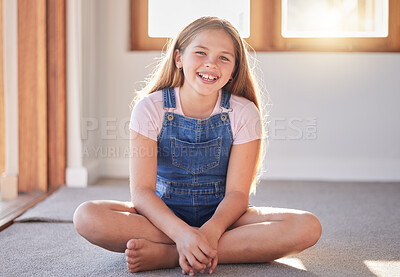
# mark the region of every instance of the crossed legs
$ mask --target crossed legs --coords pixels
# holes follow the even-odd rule
[[[105,201],[88,201],[79,206],[74,215],[74,225],[78,232],[91,243],[112,251],[126,253],[129,272],[135,272],[160,268],[169,268],[179,266],[178,259],[178,254],[173,241],[143,216],[139,215],[130,202]],[[321,236],[321,225],[315,216],[307,212],[296,210],[265,207],[251,207],[225,232],[219,241],[218,250],[218,259],[220,264],[227,263],[258,263],[271,261],[288,255],[297,253],[315,244]]]

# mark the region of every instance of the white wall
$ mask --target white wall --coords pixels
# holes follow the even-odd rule
[[[400,71],[400,54],[384,53],[270,53],[260,55],[267,84],[274,104],[272,117],[300,118],[315,117],[317,121],[317,140],[281,140],[272,138],[267,160],[270,172],[269,176],[278,178],[337,179],[376,180],[400,180],[400,109],[396,106],[400,99],[400,82],[398,78]]]
[[[82,69],[82,85],[83,89],[82,98],[82,115],[83,119],[81,122],[81,135],[83,139],[83,149],[90,149],[95,146],[102,144],[101,137],[94,131],[98,126],[98,122],[100,117],[99,96],[99,87],[97,68],[99,61],[96,53],[100,53],[100,46],[97,41],[97,34],[100,30],[96,25],[98,16],[96,0],[86,0],[81,2],[82,6],[82,56],[83,60]],[[88,170],[88,184],[95,182],[101,175],[100,166],[100,160],[96,159],[87,152],[89,151],[83,151],[82,155],[83,164]]]
[[[18,146],[19,141],[18,128],[18,78],[17,23],[17,5],[16,1],[6,0],[3,3],[2,19],[3,33],[3,50],[1,53],[4,63],[4,110],[0,111],[4,113],[5,123],[5,153],[0,154],[5,155],[5,170],[0,177],[0,192],[1,200],[11,200],[17,198],[18,194],[19,149]]]
[[[273,105],[269,130],[270,141],[265,161],[264,178],[277,179],[366,180],[400,180],[400,109],[396,107],[400,101],[400,53],[310,53],[266,52],[257,54],[265,85],[268,89]],[[98,0],[91,2],[93,12],[85,13],[83,17],[92,32],[84,37],[85,53],[92,53],[84,57],[84,81],[83,114],[86,119],[82,132],[89,135],[83,140],[86,165],[91,168],[89,176],[102,176],[128,177],[128,159],[124,158],[128,147],[128,129],[121,127],[124,123],[128,123],[130,112],[129,106],[134,90],[140,87],[142,82],[150,70],[149,65],[159,56],[159,52],[129,52],[130,0]],[[89,123],[98,122],[99,127],[91,132],[84,127]]]

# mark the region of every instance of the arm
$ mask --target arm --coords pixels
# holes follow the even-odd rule
[[[197,270],[202,270],[210,261],[216,255],[216,251],[212,249],[208,242],[206,237],[199,231],[191,227],[177,217],[155,193],[157,173],[157,142],[131,130],[131,134],[130,145],[131,149],[130,166],[130,178],[131,200],[139,214],[145,216],[148,220],[176,243],[180,258],[179,262],[182,268],[185,272],[189,272],[191,269],[187,262],[188,261],[193,268]]]
[[[212,246],[216,248],[219,239],[229,226],[239,219],[240,216],[244,214],[248,206],[249,195],[251,184],[254,180],[257,168],[261,141],[260,139],[246,143],[232,146],[227,173],[226,188],[225,196],[219,205],[211,219],[204,224],[200,230],[205,233]],[[214,259],[210,271],[214,271],[217,265],[217,259]]]
[[[225,198],[220,203],[213,216],[205,225],[209,225],[213,229],[221,236],[226,230],[232,224],[246,211],[248,204],[250,188],[256,173],[258,162],[258,154],[260,150],[260,139],[246,143],[232,146],[227,173],[226,188]]]
[[[131,200],[134,204],[136,210],[147,218],[158,228],[173,240],[180,229],[186,228],[185,223],[174,215],[173,213],[155,193],[157,173],[157,142],[131,130],[130,149],[131,147],[130,168],[130,180]]]

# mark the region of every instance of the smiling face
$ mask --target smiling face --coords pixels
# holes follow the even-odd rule
[[[186,92],[199,94],[205,96],[216,94],[232,77],[235,66],[235,51],[232,39],[228,33],[221,29],[209,29],[199,33],[183,51],[175,50],[175,63],[178,68],[183,68],[184,78],[184,83],[180,90]]]

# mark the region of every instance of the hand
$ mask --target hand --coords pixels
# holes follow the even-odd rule
[[[179,253],[179,263],[183,271],[181,272],[184,274],[189,273],[192,277],[198,271],[204,271],[211,262],[216,256],[216,249],[213,249],[208,241],[206,236],[201,232],[197,228],[189,227],[182,231],[175,241],[178,253]]]
[[[201,232],[205,235],[209,243],[213,249],[218,250],[218,242],[221,236],[221,234],[214,229],[216,228],[212,228],[210,224],[205,223],[199,230]],[[212,274],[215,270],[217,266],[218,262],[218,255],[215,255],[210,264],[208,265],[209,269],[209,273]],[[200,272],[204,274],[204,271]]]

